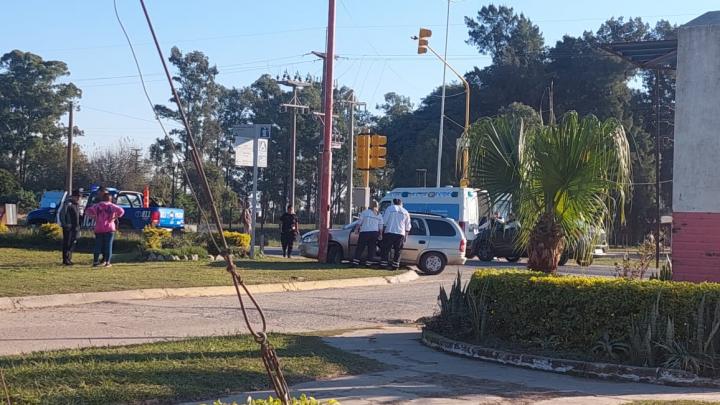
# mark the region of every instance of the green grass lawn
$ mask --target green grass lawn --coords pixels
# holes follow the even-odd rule
[[[92,255],[76,253],[73,258],[76,265],[72,267],[65,267],[60,264],[61,252],[10,248],[0,248],[0,297],[125,290],[147,288],[169,288],[232,285],[232,281],[222,262],[209,263],[205,260],[194,262],[131,262],[132,254],[113,255],[114,265],[110,268],[91,268]],[[402,272],[370,269],[351,269],[334,265],[322,265],[313,260],[301,258],[286,259],[278,258],[266,258],[257,261],[237,260],[238,268],[247,284],[257,284],[296,281],[305,281],[395,275]]]
[[[269,389],[269,383],[260,359],[258,347],[250,336],[200,338],[188,340],[106,348],[96,348],[42,352],[21,356],[0,357],[0,367],[3,371],[14,404],[100,404],[135,403],[160,404],[217,398],[239,392]],[[276,348],[288,383],[293,384],[314,379],[379,371],[384,367],[381,363],[333,348],[323,343],[319,337],[291,335],[271,335],[270,339]]]

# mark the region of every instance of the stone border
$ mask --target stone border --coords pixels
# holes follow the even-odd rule
[[[236,294],[234,286],[215,286],[210,287],[170,288],[145,289],[105,292],[96,292],[16,297],[6,297],[0,298],[0,311],[32,309],[93,303],[109,301],[159,299],[168,298],[224,296]],[[375,286],[410,282],[419,278],[418,273],[413,270],[394,276],[387,276],[311,281],[303,281],[282,283],[247,285],[251,293],[270,293],[294,291],[303,291],[334,288],[345,288]]]
[[[476,359],[537,370],[586,377],[665,385],[719,388],[720,380],[700,377],[692,373],[679,370],[643,367],[560,359],[528,354],[518,354],[471,344],[450,339],[423,328],[421,341],[426,346],[446,352]]]

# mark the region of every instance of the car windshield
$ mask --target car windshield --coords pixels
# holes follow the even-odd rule
[[[41,199],[40,204],[40,208],[53,208],[59,206],[59,205],[64,194],[64,191],[49,191],[44,193]]]

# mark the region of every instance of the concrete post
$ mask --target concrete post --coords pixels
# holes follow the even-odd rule
[[[678,35],[678,53],[673,180],[673,231],[672,246],[674,279],[688,281],[720,281],[720,177],[718,173],[720,169],[720,142],[718,138],[720,125],[720,10],[704,14],[679,28]]]

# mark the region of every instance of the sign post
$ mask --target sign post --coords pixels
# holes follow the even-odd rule
[[[252,124],[250,125],[243,125],[233,128],[233,133],[235,137],[236,161],[236,166],[253,167],[253,185],[251,215],[251,236],[250,249],[249,253],[251,258],[255,257],[256,232],[258,181],[258,167],[267,167],[268,138],[270,137],[271,129],[271,124]]]

